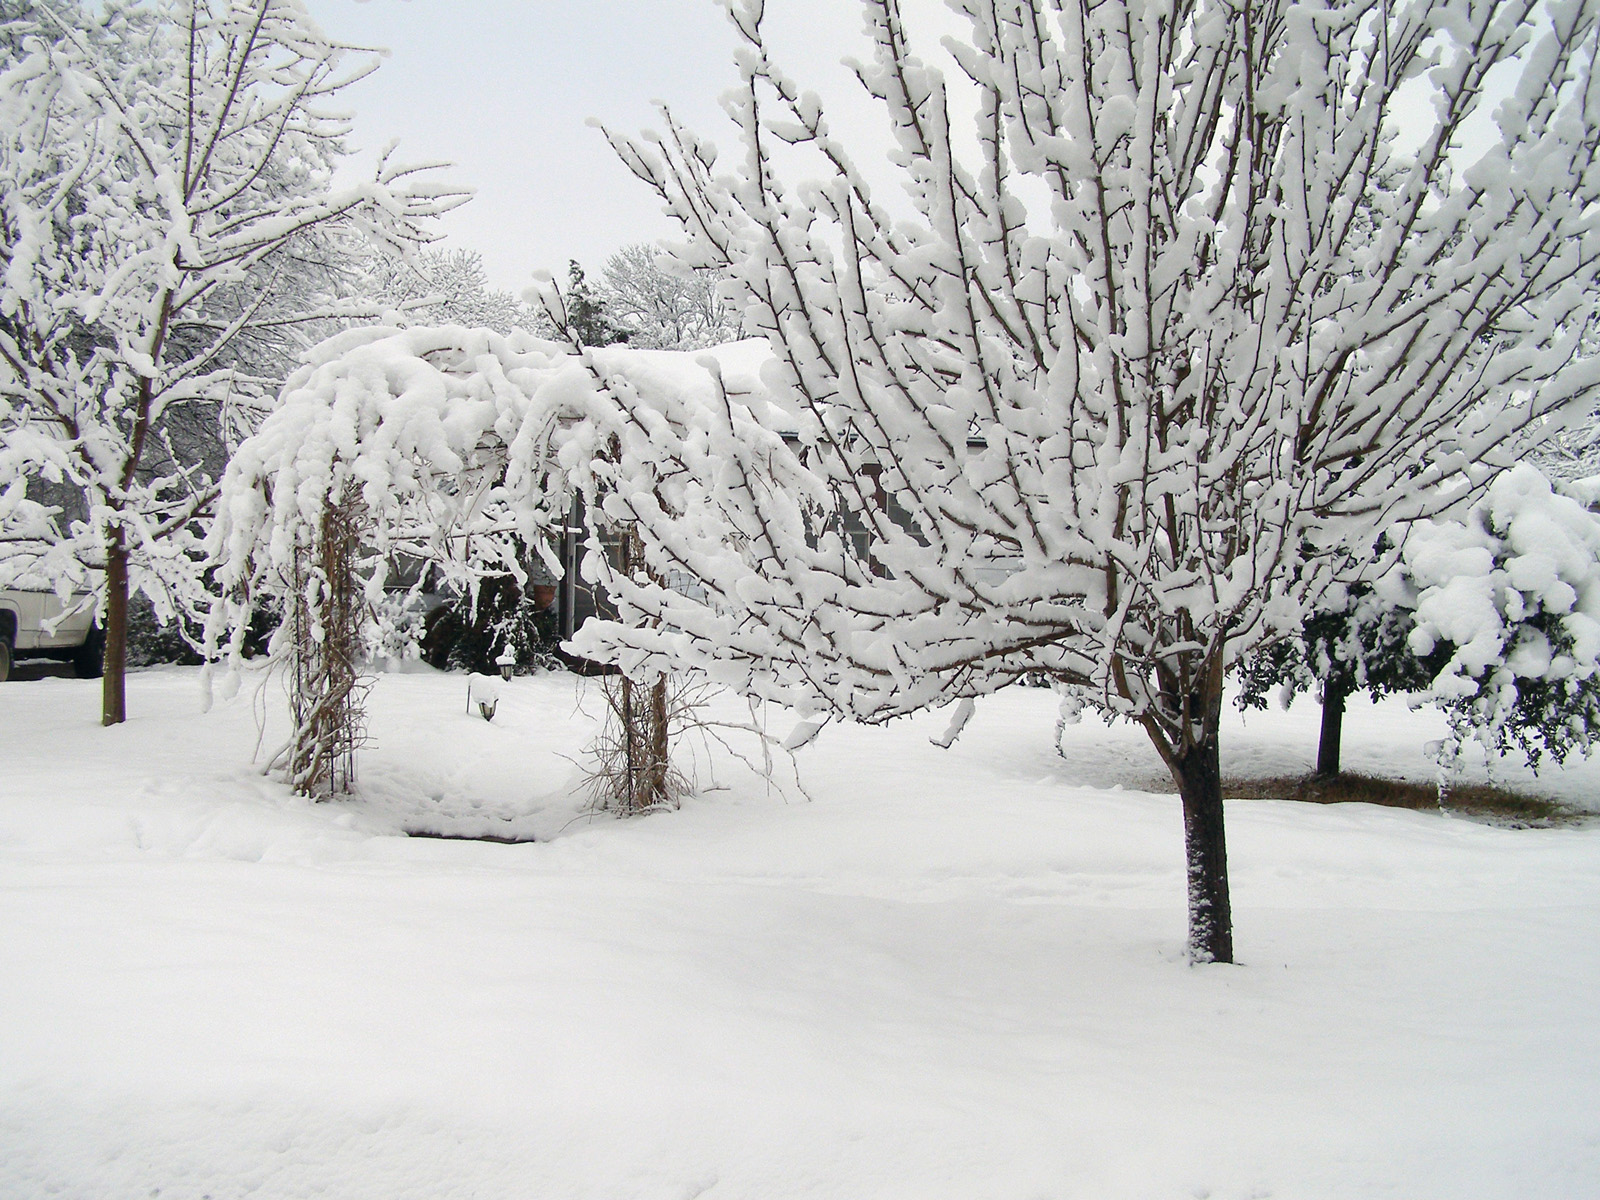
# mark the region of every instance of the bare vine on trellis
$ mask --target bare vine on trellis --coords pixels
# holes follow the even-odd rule
[[[318,523],[315,543],[298,549],[286,615],[294,729],[290,742],[268,768],[283,768],[296,793],[319,799],[350,792],[354,785],[356,751],[366,740],[364,697],[371,684],[359,672],[367,603],[358,568],[367,516],[357,491],[347,487],[338,499],[327,504]]]
[[[694,705],[682,682],[664,673],[647,682],[637,682],[624,675],[605,676],[600,687],[605,707],[601,728],[588,748],[586,771],[590,810],[625,817],[677,807],[692,788],[691,781],[671,763],[670,748],[673,735],[694,721]]]
[[[601,728],[589,750],[588,780],[592,810],[631,816],[650,811],[676,808],[691,789],[690,781],[672,765],[670,754],[672,735],[694,721],[696,704],[689,688],[664,671],[642,681],[620,674],[603,677],[602,692],[606,708]],[[618,571],[647,570],[636,532],[625,529],[620,536]]]

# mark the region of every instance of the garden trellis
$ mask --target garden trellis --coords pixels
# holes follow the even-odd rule
[[[704,429],[731,413],[750,426],[747,404],[761,404],[757,373],[766,353],[763,343],[743,343],[703,355],[610,348],[582,351],[531,336],[449,327],[405,329],[378,327],[348,332],[325,342],[286,384],[280,406],[240,448],[228,469],[210,545],[223,593],[207,630],[211,646],[229,657],[231,691],[252,611],[269,601],[286,616],[273,651],[291,662],[294,735],[272,760],[303,795],[349,790],[361,727],[360,632],[380,607],[395,556],[425,561],[447,582],[467,591],[488,574],[522,578],[528,549],[560,571],[550,543],[568,520],[574,497],[585,500],[588,575],[605,584],[613,570],[602,552],[605,492],[665,421]]]

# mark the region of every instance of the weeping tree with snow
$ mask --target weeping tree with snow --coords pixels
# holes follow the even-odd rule
[[[812,95],[798,90],[767,55],[760,0],[729,0],[744,87],[728,101],[744,146],[733,168],[668,114],[665,134],[612,143],[681,224],[681,265],[718,270],[742,295],[746,326],[769,339],[776,359],[766,377],[795,433],[795,449],[727,404],[672,424],[613,388],[635,423],[609,470],[606,511],[637,528],[654,572],[692,571],[700,589],[673,590],[640,573],[606,580],[624,620],[578,636],[585,650],[629,665],[689,661],[753,693],[871,721],[968,699],[1036,671],[1084,689],[1101,709],[1142,726],[1182,793],[1191,955],[1198,962],[1234,958],[1218,753],[1224,675],[1242,653],[1296,630],[1319,596],[1382,569],[1367,553],[1380,534],[1442,511],[1445,485],[1480,488],[1528,427],[1570,407],[1593,408],[1600,368],[1581,348],[1600,293],[1600,86],[1593,78],[1597,10],[1589,3],[1486,0],[1333,0],[1317,3],[954,0],[971,33],[945,42],[978,106],[974,132],[955,141],[945,77],[912,54],[897,0],[864,0],[876,53],[856,74],[887,113],[914,216],[876,198]],[[1487,118],[1490,148],[1464,165],[1456,141],[1464,121]],[[782,176],[804,160],[822,178],[791,188]],[[1491,71],[1515,80],[1498,103],[1483,91]],[[1426,127],[1396,141],[1401,111]]]
[[[437,666],[449,665],[494,673],[496,656],[512,646],[519,663],[549,655],[548,622],[528,597],[510,575],[482,582],[470,594],[448,598],[442,609],[423,616],[413,608],[405,611],[410,620],[387,621],[386,657],[401,657],[418,653]],[[365,284],[386,309],[399,312],[406,323],[419,327],[451,325],[502,333],[539,328],[539,313],[512,292],[490,286],[481,255],[475,250],[427,248],[413,255],[377,254],[367,270]]]
[[[369,328],[348,330],[313,349],[285,386],[280,405],[238,449],[227,469],[208,545],[221,593],[208,620],[207,649],[230,664],[222,690],[236,687],[253,611],[272,606],[286,617],[272,645],[275,659],[289,662],[295,728],[268,766],[281,766],[297,791],[320,796],[349,788],[361,722],[357,660],[385,605],[389,566],[397,556],[427,562],[444,582],[466,592],[490,577],[524,580],[524,564],[535,555],[555,574],[554,535],[567,532],[573,494],[584,496],[590,559],[601,562],[620,532],[599,512],[598,493],[636,421],[593,382],[597,373],[628,394],[650,396],[656,426],[701,423],[713,397],[705,373],[688,355],[555,344],[517,330],[508,336],[454,327]],[[600,748],[601,772],[619,786],[597,797],[601,806],[632,812],[672,803],[682,785],[666,754],[670,734],[691,719],[694,694],[628,688],[614,694],[617,703],[650,725],[625,728],[620,740]],[[765,346],[748,343],[715,352],[724,390],[759,404],[758,366]],[[617,568],[647,570],[624,537]]]
[[[339,313],[336,282],[305,266],[338,258],[342,243],[375,239],[400,251],[428,240],[427,219],[462,199],[385,160],[368,179],[337,188],[332,181],[350,122],[329,112],[328,101],[376,67],[376,55],[337,44],[320,33],[297,0],[40,0],[8,27],[0,110],[0,489],[47,485],[70,498],[34,536],[1,546],[0,573],[71,580],[97,595],[105,628],[104,723],[125,720],[125,642],[129,593],[140,589],[164,611],[201,603],[201,525],[215,500],[217,463],[204,462],[196,445],[222,445],[229,421],[268,404],[277,381],[260,367],[264,342],[279,350],[294,331]]]
[[[1444,710],[1451,732],[1440,747],[1440,767],[1447,771],[1469,741],[1499,755],[1518,749],[1536,769],[1546,752],[1560,765],[1574,749],[1587,754],[1600,736],[1600,518],[1586,508],[1586,496],[1567,494],[1531,465],[1522,464],[1499,476],[1463,519],[1420,522],[1408,529],[1389,569],[1370,584],[1326,598],[1298,636],[1271,646],[1243,663],[1241,705],[1261,708],[1274,688],[1286,699],[1301,691],[1320,691],[1323,714],[1317,769],[1319,776],[1339,773],[1343,703],[1353,692],[1403,693]]]

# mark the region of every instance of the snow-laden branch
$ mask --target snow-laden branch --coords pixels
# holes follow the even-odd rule
[[[297,564],[319,544],[325,514],[333,504],[358,503],[368,532],[357,567],[371,604],[380,601],[393,552],[432,562],[443,577],[468,587],[487,573],[522,577],[528,553],[542,554],[551,572],[560,573],[549,535],[565,528],[574,495],[587,497],[596,516],[617,469],[649,454],[650,440],[709,425],[736,411],[726,389],[732,380],[741,430],[764,437],[769,453],[782,454],[783,438],[758,424],[750,409],[766,410],[758,372],[769,355],[763,342],[742,343],[697,354],[613,347],[573,355],[567,347],[528,335],[448,326],[433,328],[370,327],[341,334],[320,345],[285,386],[280,403],[230,460],[208,546],[225,599],[212,613],[213,646],[230,637],[237,656],[252,607],[293,589]],[[595,381],[597,371],[615,387],[652,398],[648,415],[629,413]],[[598,553],[589,569],[604,573],[611,568]],[[590,529],[591,548],[598,550],[599,524]]]

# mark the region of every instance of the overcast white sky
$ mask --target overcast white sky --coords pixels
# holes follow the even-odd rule
[[[736,149],[716,99],[735,84],[732,32],[715,0],[306,0],[309,10],[331,36],[393,52],[376,73],[345,94],[356,115],[355,144],[368,153],[397,137],[405,161],[447,159],[457,164],[449,177],[477,189],[476,199],[444,220],[450,244],[481,251],[493,285],[521,290],[536,267],[562,273],[569,258],[577,258],[592,275],[618,247],[672,233],[655,197],[622,168],[599,131],[584,123],[592,116],[629,133],[659,125],[651,101],[664,100],[697,131],[710,134],[726,154]],[[858,90],[838,61],[867,54],[857,0],[769,0],[769,21],[782,63],[800,81],[846,103]]]
[[[622,167],[589,117],[630,134],[660,125],[652,101],[665,100],[679,118],[731,155],[738,150],[717,99],[738,81],[732,62],[734,37],[717,0],[304,0],[316,21],[339,40],[392,51],[377,72],[345,93],[356,118],[353,142],[368,156],[395,138],[402,161],[454,161],[448,179],[477,189],[475,199],[443,220],[448,245],[479,250],[494,286],[521,291],[536,268],[561,274],[572,257],[595,275],[612,252],[629,243],[656,240],[673,232],[655,197]],[[767,27],[777,60],[804,87],[821,91],[832,126],[868,171],[881,166],[887,141],[878,112],[840,62],[844,58],[869,56],[858,0],[767,0]],[[940,0],[901,0],[914,26],[913,48],[938,62],[938,35],[962,29]],[[1487,114],[1479,116],[1468,142],[1488,133]]]

